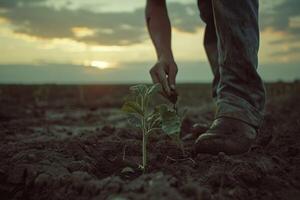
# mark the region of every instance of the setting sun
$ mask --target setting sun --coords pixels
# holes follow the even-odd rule
[[[106,69],[111,67],[111,64],[105,61],[93,60],[95,61],[90,61],[88,65],[89,66],[101,69]]]

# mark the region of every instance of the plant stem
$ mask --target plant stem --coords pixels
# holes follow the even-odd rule
[[[147,131],[146,118],[145,103],[145,99],[142,95],[142,99],[141,104],[142,110],[144,114],[144,116],[142,118],[142,132],[143,136],[142,149],[142,164],[143,172],[145,172],[145,170],[147,163]]]
[[[142,150],[143,158],[142,160],[143,172],[145,172],[145,170],[147,163],[147,136],[145,131],[144,130],[143,128],[143,137]]]

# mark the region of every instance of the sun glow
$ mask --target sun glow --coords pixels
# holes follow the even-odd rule
[[[94,67],[100,69],[105,69],[110,68],[112,67],[111,63],[104,61],[96,60],[92,60],[94,61],[89,61],[85,62],[86,67],[87,66]]]
[[[75,36],[76,37],[81,38],[85,37],[92,36],[95,34],[95,30],[85,27],[73,27],[71,30]]]

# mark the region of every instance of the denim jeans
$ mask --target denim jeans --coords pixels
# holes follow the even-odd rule
[[[217,106],[216,118],[223,117],[229,117],[241,120],[257,128],[260,127],[263,117],[263,113],[265,102],[265,90],[264,85],[257,71],[258,61],[257,57],[259,46],[258,9],[258,0],[198,0],[198,6],[200,11],[200,15],[202,19],[206,24],[204,40],[204,44],[208,59],[211,66],[214,77],[212,85],[212,94]]]

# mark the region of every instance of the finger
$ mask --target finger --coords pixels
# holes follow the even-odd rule
[[[176,104],[177,103],[178,95],[176,91],[177,90],[173,90],[172,89],[171,94],[168,98],[171,103]]]
[[[150,73],[152,81],[154,84],[159,83],[160,83],[158,78],[154,70],[152,69],[151,68]]]
[[[164,91],[160,91],[159,94],[166,99],[169,100],[169,95],[168,97]]]
[[[171,65],[169,66],[168,79],[169,86],[172,90],[176,90],[176,77],[177,73],[178,69],[177,71],[177,66],[175,65]]]
[[[158,83],[162,86],[160,83],[159,79],[158,78],[157,73],[155,73],[155,70],[150,70],[150,74],[152,79],[152,81],[154,84]],[[160,95],[167,99],[168,99],[168,97],[164,91],[165,90],[161,87],[163,90],[159,92]]]
[[[164,92],[168,95],[166,96],[170,96],[171,93],[167,78],[166,74],[163,70],[159,70],[157,74],[157,76],[159,80],[159,81],[161,84],[164,90]]]

